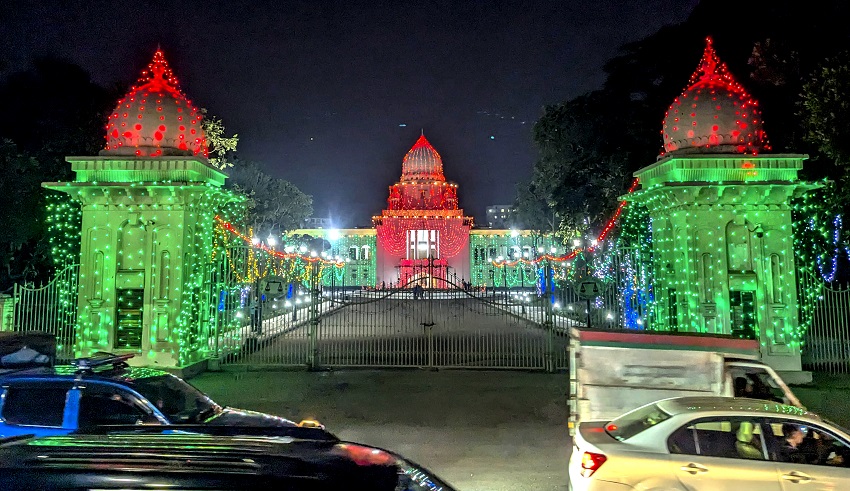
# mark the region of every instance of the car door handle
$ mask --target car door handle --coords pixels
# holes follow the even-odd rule
[[[793,472],[781,475],[782,479],[789,481],[793,483],[803,483],[812,481],[811,477],[804,473],[796,471],[791,471]]]
[[[703,473],[708,471],[707,468],[695,463],[691,463],[681,467],[680,470],[687,472],[695,476],[697,473]]]

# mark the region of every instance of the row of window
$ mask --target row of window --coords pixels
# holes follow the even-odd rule
[[[348,249],[348,258],[353,261],[361,260],[368,261],[370,258],[370,246],[366,245],[360,247],[356,246],[350,246]],[[338,255],[338,251],[332,251],[334,257]]]
[[[530,246],[505,246],[503,247],[474,247],[472,251],[474,262],[482,262],[495,259],[500,256],[507,259],[516,259],[520,257],[527,258],[533,258],[535,255],[534,247]]]

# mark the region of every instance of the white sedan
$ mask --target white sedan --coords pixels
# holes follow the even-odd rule
[[[793,406],[751,399],[720,397],[681,397],[659,401],[634,410],[608,422],[579,424],[569,465],[570,489],[576,491],[676,491],[779,491],[850,490],[850,433],[814,414]]]

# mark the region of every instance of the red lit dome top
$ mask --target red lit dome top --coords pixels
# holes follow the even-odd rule
[[[406,154],[403,160],[401,181],[420,180],[424,179],[444,181],[442,160],[439,154],[424,136],[424,133]]]
[[[152,61],[142,73],[138,82],[118,104],[107,123],[106,146],[101,154],[110,155],[162,156],[160,155],[192,155],[209,156],[206,138],[202,128],[202,115],[178,88],[178,83],[161,51],[157,50]]]
[[[723,62],[717,57],[709,37],[700,63],[690,80],[690,85],[672,104],[665,115],[662,132],[664,145],[662,154],[703,153],[745,153],[754,154],[770,149],[763,127],[762,115],[757,103],[732,76]]]

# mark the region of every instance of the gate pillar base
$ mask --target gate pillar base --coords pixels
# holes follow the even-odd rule
[[[0,294],[0,331],[12,331],[14,328],[14,297],[6,294]]]

